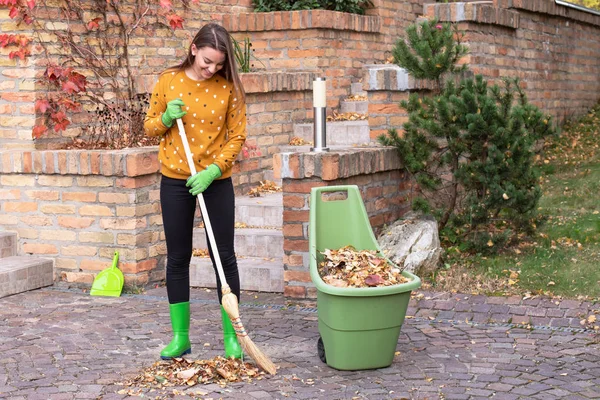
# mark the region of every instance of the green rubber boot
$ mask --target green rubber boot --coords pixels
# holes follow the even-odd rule
[[[242,359],[243,355],[243,352],[239,343],[237,339],[237,336],[233,327],[230,319],[222,305],[221,304],[221,308],[223,331],[223,338],[225,350],[225,358],[231,358]]]
[[[191,353],[191,343],[189,339],[190,315],[190,302],[182,302],[180,303],[170,304],[170,314],[173,333],[173,340],[161,351],[161,359],[166,360],[183,356],[183,355]]]

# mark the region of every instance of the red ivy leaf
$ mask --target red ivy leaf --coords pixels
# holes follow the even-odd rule
[[[9,12],[9,17],[12,19],[16,18],[19,14],[19,10],[15,7],[11,7],[10,11]]]
[[[35,6],[35,0],[27,0],[27,6],[30,8],[28,9],[33,9]]]
[[[163,8],[167,9],[171,9],[172,5],[171,1],[169,0],[160,0],[160,6]]]
[[[59,72],[60,76],[65,78],[70,76],[69,75],[72,73],[73,69],[74,68],[70,67],[63,69],[59,67],[57,67],[57,69]]]
[[[65,130],[66,128],[70,123],[71,122],[67,119],[65,114],[61,111],[51,115],[51,119],[54,123],[54,130],[55,132],[59,132]]]
[[[46,112],[50,107],[50,103],[45,99],[40,99],[35,101],[35,110],[42,113],[46,113]]]
[[[65,120],[66,120],[66,115],[63,111],[59,111],[55,113],[54,112],[51,116],[51,119],[55,122],[59,122]]]
[[[36,125],[33,129],[32,134],[33,138],[37,139],[43,135],[47,132],[47,127],[44,125]]]
[[[184,20],[179,16],[175,14],[172,14],[167,16],[167,20],[168,20],[171,27],[174,30],[179,29],[177,28],[183,29],[183,22]]]
[[[90,30],[98,29],[99,27],[99,22],[101,21],[101,17],[97,17],[88,22],[87,27]]]
[[[26,49],[18,49],[20,50],[10,52],[9,55],[9,59],[15,59],[13,58],[18,57],[22,60],[23,60],[30,54],[28,50]]]
[[[78,91],[84,91],[86,90],[87,78],[83,75],[79,73],[75,72],[70,72],[69,78],[69,82],[70,81],[76,85],[78,89]]]
[[[24,47],[28,45],[30,40],[25,36],[21,35],[17,35],[14,39],[14,43],[21,47]]]
[[[53,82],[57,81],[61,74],[61,70],[59,67],[53,66],[48,66],[44,74],[47,78],[49,81]]]
[[[78,111],[80,108],[80,104],[69,99],[63,98],[64,99],[60,99],[59,102],[64,108],[70,111]]]
[[[67,81],[62,84],[62,91],[63,89],[66,93],[71,94],[79,92],[80,90],[76,83],[75,83],[72,81]]]
[[[63,120],[60,122],[55,123],[54,127],[54,131],[56,132],[60,132],[66,130],[66,128],[70,123],[71,122],[67,120]]]

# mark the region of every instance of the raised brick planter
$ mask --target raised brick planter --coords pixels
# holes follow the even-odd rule
[[[115,250],[120,252],[119,268],[125,273],[126,284],[142,284],[164,277],[163,259],[166,252],[158,194],[159,174],[156,148],[149,147],[123,150],[0,151],[0,198],[2,202],[0,217],[0,229],[18,234],[18,253],[54,259],[57,279],[89,285],[97,272],[110,266]]]
[[[395,148],[373,147],[332,151],[327,153],[299,152],[282,153],[275,156],[275,176],[282,179],[283,202],[284,266],[284,294],[289,297],[302,298],[316,298],[316,291],[311,281],[308,266],[308,237],[309,203],[311,187],[357,184],[360,188],[362,197],[374,231],[379,231],[383,226],[396,220],[410,208],[407,176],[403,171]]]

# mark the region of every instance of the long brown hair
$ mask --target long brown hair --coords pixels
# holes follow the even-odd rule
[[[210,23],[205,25],[199,30],[190,44],[186,58],[179,64],[168,69],[167,71],[175,69],[180,70],[184,70],[194,65],[195,57],[192,53],[192,43],[198,50],[204,47],[208,47],[221,52],[225,55],[225,62],[223,68],[216,72],[229,81],[233,83],[238,95],[245,99],[245,94],[238,72],[238,67],[235,59],[235,55],[231,37],[228,31],[223,27],[215,23]]]

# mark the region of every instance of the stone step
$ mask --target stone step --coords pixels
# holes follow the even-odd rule
[[[236,254],[247,257],[270,258],[283,258],[283,232],[279,229],[249,228],[235,228],[235,248]],[[207,249],[208,245],[204,228],[195,228],[193,236],[193,248]]]
[[[273,169],[270,169],[263,172],[263,178],[264,180],[268,180],[274,182],[277,186],[281,187],[282,183],[282,180],[279,178],[275,178]]]
[[[54,280],[53,260],[40,258],[31,256],[11,256],[0,259],[0,298],[11,295],[43,287],[52,285]]]
[[[281,229],[283,225],[283,196],[281,192],[276,193],[264,193],[259,197],[252,197],[245,195],[236,197],[235,214],[235,219],[236,223],[241,223],[251,227],[262,227],[277,228]]]
[[[342,100],[340,104],[340,113],[355,113],[364,114],[368,113],[368,101],[364,101],[360,100],[356,101],[346,100]]]
[[[0,258],[4,258],[9,257],[16,256],[17,252],[17,237],[16,233],[3,231],[4,232],[0,232]]]
[[[326,127],[326,146],[355,146],[367,144],[371,142],[369,124],[367,120],[359,120],[357,121],[335,121],[327,122]],[[314,127],[312,123],[304,123],[300,124],[294,124],[294,136],[298,137],[311,143],[315,137],[313,131]]]
[[[240,275],[241,290],[282,293],[284,288],[283,271],[283,261],[279,258],[272,258],[238,257],[237,261]],[[190,265],[190,286],[194,287],[211,288],[216,288],[216,276],[210,258],[206,257],[192,257]]]
[[[361,82],[354,82],[356,83],[351,83],[351,95],[357,95],[366,96],[367,94],[368,93],[363,90],[363,83]]]

